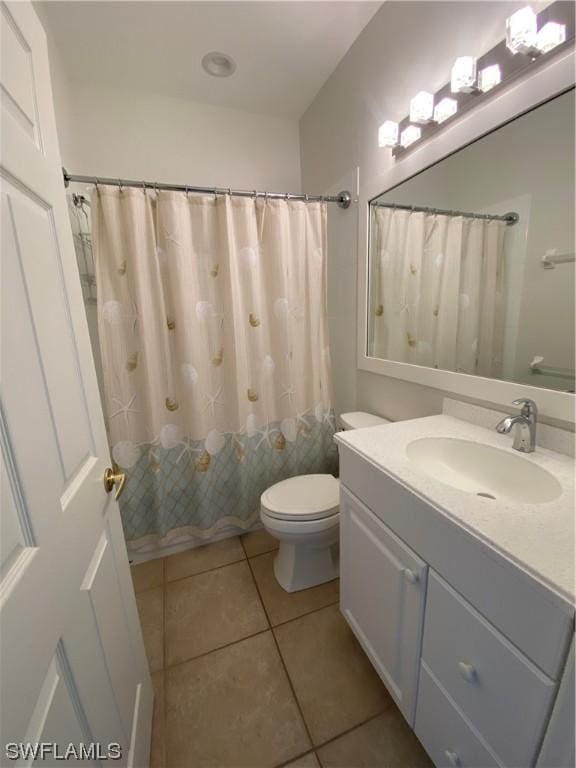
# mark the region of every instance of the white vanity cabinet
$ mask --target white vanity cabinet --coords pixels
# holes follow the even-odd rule
[[[572,768],[563,764],[553,765],[538,755],[550,740],[547,730],[555,703],[574,626],[574,608],[463,530],[417,494],[341,441],[341,610],[403,714],[437,766],[520,768]],[[564,716],[557,718],[562,736],[554,735],[554,744],[574,738]],[[558,746],[549,747],[549,754],[557,754]]]
[[[346,490],[342,488],[340,501],[341,527],[341,609],[358,639],[409,723],[413,724],[415,706],[428,566],[367,508]]]

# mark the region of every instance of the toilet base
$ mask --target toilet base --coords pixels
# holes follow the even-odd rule
[[[331,545],[316,548],[281,540],[279,550],[274,562],[274,571],[276,579],[282,588],[288,592],[293,592],[307,589],[332,580],[339,576],[339,549],[338,542]]]

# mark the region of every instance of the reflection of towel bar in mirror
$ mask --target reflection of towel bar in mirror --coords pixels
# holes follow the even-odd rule
[[[576,255],[574,252],[570,253],[556,253],[555,248],[546,252],[544,256],[542,256],[541,261],[542,267],[545,269],[555,269],[557,264],[572,263],[576,261]]]
[[[535,355],[529,365],[532,373],[537,374],[558,376],[559,377],[574,378],[575,372],[573,369],[543,365],[544,361],[544,357]]]

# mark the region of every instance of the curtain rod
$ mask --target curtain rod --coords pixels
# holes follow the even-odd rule
[[[345,190],[334,196],[327,196],[300,194],[264,192],[253,190],[234,190],[229,188],[203,187],[121,179],[105,178],[70,174],[62,167],[64,183],[67,188],[71,182],[99,185],[111,185],[121,187],[133,187],[161,191],[159,190],[177,191],[200,194],[228,194],[233,196],[272,199],[280,199],[313,202],[337,203],[340,208],[345,209],[349,208],[352,200],[350,192]]]
[[[510,225],[516,224],[520,218],[519,214],[515,212],[509,212],[503,215],[480,214],[454,210],[448,210],[430,207],[405,205],[390,203],[370,203],[376,207],[380,207],[412,211],[417,212],[423,212],[456,216],[460,216],[469,218],[489,220],[498,220],[503,221]]]

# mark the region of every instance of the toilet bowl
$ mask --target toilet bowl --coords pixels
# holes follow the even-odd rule
[[[312,474],[293,477],[275,484],[266,490],[261,497],[260,517],[265,529],[281,543],[274,564],[275,577],[282,588],[288,592],[303,590],[337,578],[339,574],[339,481],[330,474]],[[353,429],[388,423],[385,419],[360,412],[340,415],[340,423],[343,429]]]

